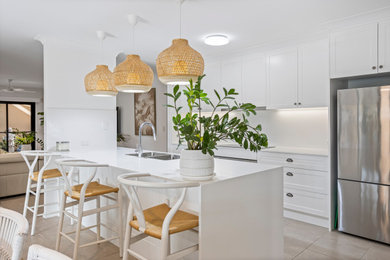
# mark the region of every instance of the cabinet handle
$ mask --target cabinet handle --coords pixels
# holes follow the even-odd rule
[[[289,158],[287,158],[286,161],[289,162],[293,162],[293,159]]]
[[[294,104],[295,105],[297,105],[296,101]]]
[[[301,102],[299,102],[298,105],[301,105]]]
[[[381,65],[380,64],[379,69],[382,69],[383,67],[383,65]]]
[[[293,176],[293,173],[291,172],[287,172],[286,175],[289,176]]]
[[[376,68],[376,66],[372,66],[372,69],[375,70]]]
[[[286,196],[291,197],[293,197],[293,194],[291,193],[287,193]]]

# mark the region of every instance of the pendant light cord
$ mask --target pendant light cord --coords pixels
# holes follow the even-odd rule
[[[184,1],[180,0],[179,1],[179,38],[182,38],[182,2]]]
[[[100,39],[101,51],[101,61],[102,63],[100,64],[104,64],[104,60],[103,47],[103,43],[104,39]]]

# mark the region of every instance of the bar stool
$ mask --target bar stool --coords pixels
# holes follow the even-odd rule
[[[170,245],[170,235],[188,230],[198,232],[193,229],[199,225],[198,216],[179,210],[184,200],[186,194],[187,188],[199,186],[199,183],[185,182],[161,182],[141,181],[137,178],[148,177],[152,175],[140,173],[142,174],[124,174],[119,176],[118,180],[121,185],[121,189],[125,191],[130,201],[128,210],[126,230],[125,235],[125,239],[123,247],[123,260],[128,260],[128,253],[137,258],[146,260],[146,258],[130,249],[130,245],[149,236],[160,239],[162,243],[161,254],[162,259],[179,259],[198,250],[199,244],[194,245],[171,254]],[[181,188],[182,190],[178,200],[171,209],[167,204],[162,204],[143,210],[139,198],[136,188],[178,189]],[[130,236],[133,228],[143,233],[133,237]]]
[[[38,214],[38,209],[41,207],[53,205],[58,205],[58,203],[56,202],[44,204],[39,204],[40,198],[40,194],[45,192],[54,191],[58,191],[60,196],[60,192],[63,188],[63,186],[60,182],[61,172],[57,169],[50,169],[46,170],[52,159],[54,155],[59,155],[58,153],[43,151],[22,151],[21,154],[25,161],[28,167],[29,171],[28,181],[26,191],[24,207],[23,211],[23,215],[25,218],[27,214],[27,210],[31,211],[33,214],[31,230],[31,235],[34,235],[35,233],[36,220],[38,216],[42,216],[44,214]],[[33,171],[39,158],[40,157],[44,157],[45,162],[42,168],[38,171]],[[57,180],[57,185],[51,185],[47,187],[45,180]],[[29,206],[30,193],[35,196],[34,206]],[[29,158],[34,157],[34,159],[30,163]],[[54,212],[49,213],[58,213],[58,211]],[[35,187],[35,191],[33,190]]]
[[[97,181],[91,181],[95,178],[98,168],[106,168],[109,166],[105,164],[99,164],[81,160],[73,160],[58,160],[57,163],[65,183],[65,192],[63,193],[60,212],[60,217],[57,235],[56,250],[59,251],[61,239],[63,237],[74,243],[73,259],[77,259],[79,248],[101,243],[117,239],[119,239],[120,251],[120,256],[122,253],[122,234],[121,225],[122,221],[121,204],[121,196],[119,193],[119,188],[101,184]],[[106,211],[113,209],[119,209],[119,215],[118,228],[116,231],[106,224],[102,223],[100,213]],[[96,241],[80,245],[80,232],[96,227],[97,233]],[[70,183],[73,173],[76,169],[80,169],[79,175],[81,175],[89,170],[89,174],[84,183],[71,186]],[[63,223],[65,215],[73,219],[78,223],[75,231],[65,233],[63,230]],[[83,217],[88,216],[96,213],[96,225],[89,226],[82,228],[82,223]],[[100,235],[101,225],[110,230],[118,235],[110,238],[102,239]],[[83,210],[85,202],[96,200],[96,209]],[[114,204],[103,206],[100,205],[100,197],[104,197],[110,201],[114,201]],[[77,215],[70,213],[65,209],[73,206],[77,204]],[[75,233],[75,238],[73,239],[70,235]],[[115,197],[111,197],[112,193],[117,195]],[[64,170],[69,167],[69,171]]]

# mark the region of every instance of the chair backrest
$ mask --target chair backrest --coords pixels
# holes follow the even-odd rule
[[[28,232],[29,226],[27,219],[25,218],[19,213],[15,211],[0,207],[0,259],[20,260],[23,244]]]
[[[57,251],[41,246],[41,245],[34,244],[29,247],[27,260],[71,260],[71,258]]]
[[[163,182],[141,181],[137,178],[145,177],[149,177],[152,175],[145,173],[137,173],[135,174],[123,174],[118,176],[118,180],[121,185],[121,187],[126,193],[130,201],[129,208],[129,217],[136,215],[139,226],[139,230],[143,232],[145,231],[146,227],[145,219],[142,206],[137,192],[137,187],[145,188],[164,189],[182,189],[182,191],[177,202],[173,206],[166,216],[163,223],[163,228],[162,232],[166,233],[169,228],[169,225],[173,217],[182,204],[184,200],[186,194],[187,188],[191,187],[195,187],[199,186],[199,183],[191,182]]]
[[[68,158],[64,159],[60,159],[56,160],[56,162],[63,178],[65,182],[65,189],[72,197],[72,189],[71,185],[70,185],[73,174],[77,169],[82,168],[88,168],[92,169],[92,170],[89,176],[83,184],[83,186],[80,192],[80,200],[84,200],[86,190],[88,186],[96,175],[97,170],[98,168],[109,167],[109,165],[105,164],[100,164],[80,159],[77,159]]]
[[[47,167],[51,161],[53,156],[60,155],[59,153],[39,150],[33,150],[29,151],[21,151],[21,154],[27,165],[29,170],[29,177],[33,176],[34,169],[39,158],[40,157],[44,157],[44,164],[42,168],[41,168],[39,172],[39,176],[42,176],[43,172]],[[34,158],[32,162],[29,161],[29,157],[33,157]]]

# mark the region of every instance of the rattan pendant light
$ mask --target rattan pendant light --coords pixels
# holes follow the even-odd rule
[[[115,87],[113,73],[109,70],[107,65],[97,65],[95,70],[87,74],[84,79],[85,89],[88,94],[95,96],[102,96],[107,97],[116,96],[118,92]],[[107,35],[102,31],[97,31],[97,37],[100,39],[102,52],[103,53],[103,41]],[[102,61],[103,59],[103,54],[102,55]]]
[[[197,78],[203,74],[204,68],[204,61],[202,55],[198,52],[189,46],[188,40],[181,38],[181,6],[184,0],[179,0],[179,12],[180,38],[173,40],[171,46],[160,53],[156,61],[156,67],[158,76],[161,82],[168,85],[177,85],[175,84],[184,85],[189,84],[189,80],[191,79],[196,83]]]
[[[116,88],[118,91],[132,93],[139,93],[148,92],[152,87],[154,75],[152,69],[146,63],[142,62],[139,55],[128,55],[124,61],[115,67],[114,72],[114,79]],[[134,28],[137,22],[137,15],[128,15],[129,22],[132,26],[133,30],[133,49],[134,47]]]

